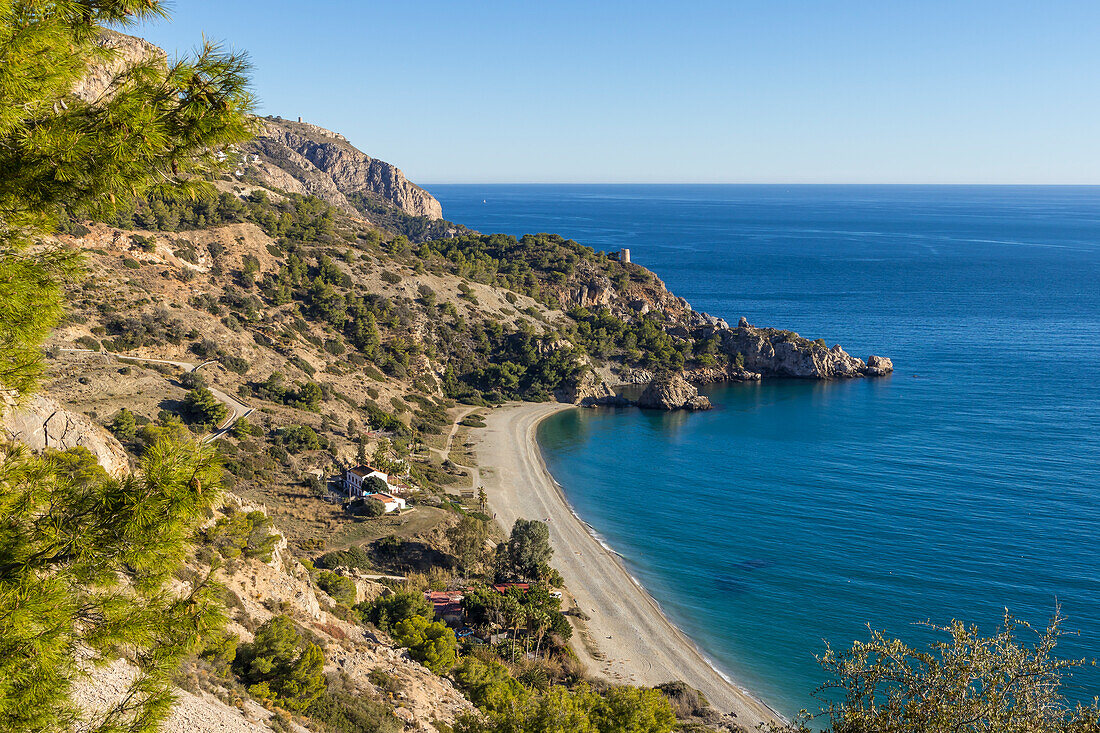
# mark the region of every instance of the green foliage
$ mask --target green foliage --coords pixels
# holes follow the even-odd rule
[[[397,623],[392,630],[394,640],[397,645],[408,649],[409,656],[437,674],[443,674],[453,667],[457,658],[457,641],[453,630],[441,622],[430,621],[422,615],[413,615]]]
[[[77,675],[77,652],[86,664],[109,660],[124,647],[138,668],[137,676],[117,704],[84,716],[82,731],[149,731],[165,718],[170,704],[171,672],[217,622],[218,608],[204,580],[185,583],[182,594],[168,591],[167,583],[180,568],[195,526],[216,497],[220,472],[209,448],[159,439],[146,447],[141,473],[119,478],[108,477],[86,454],[32,456],[8,443],[0,446],[0,716],[0,729],[12,732],[73,729],[77,714],[68,701],[70,681]],[[206,45],[195,58],[166,62],[157,58],[116,71],[108,92],[89,102],[70,93],[92,64],[109,60],[111,52],[98,42],[104,24],[119,26],[164,13],[157,0],[91,0],[76,2],[18,0],[0,3],[0,273],[0,385],[23,396],[32,391],[42,368],[41,343],[61,313],[60,281],[77,273],[75,256],[57,249],[27,247],[65,212],[106,213],[121,200],[153,188],[193,193],[210,188],[204,179],[218,170],[220,149],[248,138],[251,100],[246,91],[245,61]]]
[[[260,699],[269,699],[290,711],[304,711],[325,692],[327,684],[323,671],[325,661],[323,651],[314,643],[305,641],[290,619],[285,616],[275,616],[258,628],[253,643],[239,646],[233,669],[248,687],[249,693]]]
[[[322,439],[311,426],[292,425],[277,429],[274,436],[276,443],[284,448],[290,453],[294,454],[322,448]]]
[[[368,569],[372,567],[371,563],[367,554],[361,546],[353,546],[347,549],[329,552],[316,559],[315,563],[316,567],[326,569],[334,569],[340,567],[345,567],[351,569]]]
[[[463,515],[455,526],[448,528],[446,535],[452,551],[459,560],[463,569],[468,573],[474,570],[485,553],[485,545],[488,538],[488,522],[470,515]]]
[[[98,340],[90,336],[85,335],[76,339],[75,342],[79,347],[89,349],[96,352],[100,351],[101,345]]]
[[[181,412],[185,420],[208,429],[218,426],[229,416],[228,408],[217,399],[209,389],[203,387],[189,390],[182,403]]]
[[[434,616],[434,608],[422,593],[414,591],[397,591],[389,595],[378,597],[372,601],[359,604],[355,607],[363,619],[388,632],[392,630],[401,622],[417,616],[429,622]]]
[[[356,584],[349,578],[327,570],[322,570],[317,574],[316,579],[317,584],[322,590],[339,603],[349,606],[355,605],[356,595]]]
[[[242,440],[251,437],[258,436],[263,434],[262,428],[249,422],[247,418],[241,417],[233,424],[228,433],[233,437]]]
[[[537,580],[548,575],[549,568],[548,564],[553,551],[549,542],[549,528],[545,523],[535,520],[527,520],[520,518],[515,521],[508,541],[497,546],[496,570],[499,581],[518,580]]]
[[[311,703],[305,712],[311,720],[323,725],[325,731],[332,733],[397,733],[405,727],[394,715],[390,706],[376,696],[366,694],[349,678],[342,673],[329,679],[327,691]]]
[[[1016,731],[1032,733],[1082,733],[1100,731],[1100,706],[1071,706],[1061,692],[1062,677],[1084,661],[1059,659],[1054,654],[1062,632],[1063,619],[1059,612],[1042,631],[1006,614],[1002,627],[993,636],[983,636],[978,628],[956,621],[947,626],[929,626],[949,638],[919,649],[875,631],[869,641],[857,641],[850,649],[837,651],[829,645],[818,660],[830,677],[816,694],[826,702],[820,716],[829,719],[829,730],[838,733],[922,733],[926,731]],[[788,727],[774,727],[772,731],[808,732],[806,719]],[[1030,644],[1017,638],[1021,630],[1032,640]]]
[[[114,417],[108,427],[118,440],[123,441],[130,441],[135,440],[137,428],[135,419],[133,413],[126,408],[122,408]]]
[[[189,390],[207,388],[207,382],[204,374],[196,371],[187,371],[182,374],[179,380],[182,387]]]
[[[69,93],[91,64],[105,61],[110,53],[96,42],[101,23],[123,24],[164,12],[158,2],[97,1],[67,3],[33,0],[0,3],[0,177],[0,324],[0,383],[23,394],[31,390],[41,370],[41,342],[61,314],[60,280],[74,273],[75,257],[56,249],[25,251],[32,234],[49,229],[63,209],[106,212],[122,198],[155,185],[167,190],[204,188],[203,175],[221,167],[216,155],[223,146],[247,139],[251,99],[245,90],[247,65],[240,56],[225,55],[209,44],[194,58],[169,62],[150,60],[117,73],[109,92],[89,103]]]
[[[308,382],[290,387],[285,386],[283,374],[274,371],[263,383],[251,385],[253,394],[259,398],[297,408],[302,410],[318,412],[323,395],[320,385],[313,382]]]
[[[175,572],[182,567],[193,531],[218,494],[219,469],[213,452],[205,446],[161,441],[146,451],[140,472],[120,478],[109,477],[86,450],[33,457],[24,448],[10,444],[0,446],[0,610],[0,729],[7,731],[50,730],[66,727],[75,715],[68,702],[69,683],[76,675],[76,649],[89,653],[88,661],[111,659],[123,644],[130,650],[140,672],[119,706],[103,712],[97,722],[135,730],[163,717],[170,699],[170,672],[218,621],[220,609],[205,580],[194,581],[179,595],[167,591]]]
[[[657,690],[629,687],[613,687],[601,696],[583,686],[573,692],[557,685],[540,695],[521,698],[504,710],[488,710],[485,716],[463,716],[455,727],[457,733],[669,733],[677,727],[677,722],[667,699]]]
[[[495,659],[482,660],[473,656],[464,656],[452,672],[455,682],[471,702],[481,710],[494,713],[503,713],[529,700],[530,694],[510,673],[507,667]]]
[[[385,504],[378,499],[367,497],[359,497],[348,503],[346,509],[348,513],[354,516],[372,518],[381,516],[385,514]]]
[[[272,523],[269,517],[261,511],[241,512],[228,505],[225,509],[226,514],[218,519],[214,524],[200,531],[199,540],[226,558],[257,558],[264,562],[270,562],[274,548],[280,536],[272,531]]]

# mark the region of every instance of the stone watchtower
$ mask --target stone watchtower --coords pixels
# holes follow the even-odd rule
[[[622,263],[631,263],[630,254],[630,250],[627,248],[622,248],[619,252],[619,261]]]

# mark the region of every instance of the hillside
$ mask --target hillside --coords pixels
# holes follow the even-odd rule
[[[889,372],[889,360],[861,360],[788,331],[726,322],[694,310],[645,268],[553,234],[485,235],[445,221],[439,203],[393,167],[361,152],[340,135],[306,123],[263,117],[252,140],[218,153],[225,168],[208,180],[213,194],[188,198],[160,190],[120,199],[102,216],[73,205],[44,242],[80,252],[85,273],[66,281],[66,317],[46,341],[49,369],[39,397],[4,414],[5,436],[41,451],[64,450],[85,476],[94,475],[84,448],[113,476],[127,476],[167,441],[193,438],[215,446],[229,502],[207,518],[175,590],[185,593],[207,571],[224,584],[233,652],[206,647],[175,682],[186,691],[175,722],[185,730],[189,715],[219,715],[228,729],[361,730],[375,724],[320,724],[336,715],[383,721],[377,729],[448,730],[461,710],[494,711],[502,686],[531,709],[564,694],[591,713],[625,695],[627,709],[655,710],[674,724],[664,693],[607,687],[608,677],[590,677],[576,653],[587,619],[550,563],[546,524],[516,525],[546,545],[536,562],[515,547],[520,540],[492,522],[469,437],[491,408],[515,400],[595,405],[620,401],[613,386],[654,382],[863,377]],[[308,699],[293,720],[270,708],[294,704],[243,660],[262,629],[297,635],[296,645],[323,650],[329,697]],[[464,671],[454,671],[454,633],[435,623],[416,658],[440,674],[430,674],[410,656],[433,611],[403,611],[401,630],[364,599],[385,594],[421,606],[426,589],[482,593],[469,612],[484,639],[462,641]],[[107,32],[101,42],[119,53],[75,89],[84,100],[109,98],[127,64],[163,65],[163,52],[138,39]],[[403,505],[340,496],[344,469],[367,462],[382,471]],[[683,685],[671,691],[682,717],[736,729]],[[93,707],[130,673],[118,661],[86,693]],[[535,648],[515,658],[520,625]],[[523,591],[494,588],[500,582],[522,581]],[[450,658],[432,661],[451,638]],[[401,632],[405,653],[385,635]],[[246,728],[224,702],[243,712]]]

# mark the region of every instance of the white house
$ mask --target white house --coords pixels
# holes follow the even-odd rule
[[[346,494],[350,497],[356,497],[364,495],[363,484],[366,479],[373,476],[379,478],[388,485],[388,475],[366,464],[362,464],[346,470],[344,476],[344,487]]]
[[[368,494],[366,498],[370,499],[374,499],[380,502],[384,505],[385,511],[387,513],[397,510],[404,510],[406,507],[406,501],[399,497],[384,493]]]

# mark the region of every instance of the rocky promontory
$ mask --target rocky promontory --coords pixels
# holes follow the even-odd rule
[[[719,339],[719,350],[730,357],[733,363],[746,370],[768,377],[783,377],[823,379],[883,376],[893,371],[891,359],[871,355],[866,362],[845,352],[838,343],[829,348],[824,339],[810,340],[792,331],[772,328],[759,328],[751,325],[743,317],[737,327],[713,329]]]
[[[673,374],[665,377],[652,380],[635,403],[639,407],[648,409],[669,410],[685,409],[690,410],[706,410],[713,407],[707,397],[699,395],[696,387],[690,383],[680,374]]]

